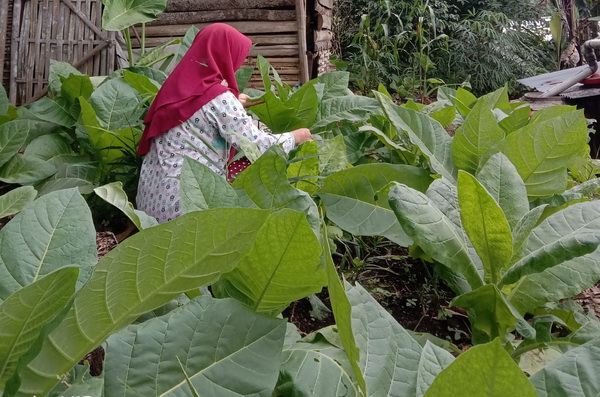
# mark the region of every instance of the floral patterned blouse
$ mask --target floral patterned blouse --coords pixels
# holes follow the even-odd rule
[[[231,146],[240,151],[238,135],[245,137],[257,146],[260,152],[264,153],[271,146],[280,144],[285,152],[292,150],[296,143],[291,133],[274,135],[260,130],[253,122],[237,98],[229,91],[216,97],[200,109],[188,120],[152,140],[149,153],[145,156],[141,170],[136,201],[138,208],[153,216],[161,223],[174,219],[181,215],[179,178],[185,155],[203,164],[216,173],[224,177]]]

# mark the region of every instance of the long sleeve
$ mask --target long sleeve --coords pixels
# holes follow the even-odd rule
[[[255,144],[262,154],[270,147],[279,144],[286,153],[292,150],[295,145],[295,140],[293,134],[289,133],[277,134],[273,134],[260,130],[253,122],[252,118],[248,116],[243,106],[235,96],[230,91],[220,95],[204,106],[206,118],[216,126],[220,134],[230,145],[239,150],[240,148],[238,134],[245,137],[250,141]]]

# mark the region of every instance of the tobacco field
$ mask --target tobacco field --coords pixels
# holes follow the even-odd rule
[[[249,141],[242,149],[253,164],[231,184],[197,161],[186,161],[180,178],[184,216],[161,225],[133,205],[140,159],[135,153],[145,112],[167,75],[151,65],[161,55],[155,52],[108,77],[87,77],[65,63],[52,63],[49,94],[30,105],[13,108],[0,88],[0,301],[0,389],[4,396],[405,396],[600,396],[600,321],[592,309],[574,299],[600,281],[600,170],[588,151],[589,120],[573,106],[555,106],[533,113],[527,104],[510,101],[506,87],[478,98],[464,88],[439,87],[433,104],[397,103],[383,87],[362,97],[349,90],[349,73],[341,71],[326,74],[299,87],[285,85],[264,58],[257,59],[265,90],[245,89],[247,93],[265,102],[249,110],[275,134],[307,126],[316,138],[287,154],[275,146],[262,155]],[[453,331],[434,335],[410,328],[376,297],[391,293],[372,279],[364,281],[355,275],[375,263],[351,250],[359,243],[384,246],[385,264],[407,259],[413,265],[393,280],[409,279],[416,268],[427,269],[449,295],[447,307],[433,307],[434,312],[466,318],[459,347]],[[289,319],[300,300],[332,313],[332,325],[306,331]],[[95,232],[110,229],[121,232],[128,223],[135,230],[99,260]],[[100,373],[91,374],[88,352],[102,350]],[[239,85],[244,88],[253,70],[240,70]]]

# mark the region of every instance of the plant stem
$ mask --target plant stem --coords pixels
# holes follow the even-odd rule
[[[146,27],[145,23],[142,23],[141,43],[141,52],[140,57],[142,57],[145,52],[145,37]]]
[[[123,28],[123,33],[127,47],[129,61],[129,65],[133,67],[133,56],[131,38],[129,28],[125,28],[124,30]]]

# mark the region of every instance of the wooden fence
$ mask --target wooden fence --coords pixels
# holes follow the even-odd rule
[[[46,94],[51,59],[70,63],[83,73],[91,75],[108,75],[118,67],[116,33],[101,30],[102,3],[98,0],[0,0],[0,76],[12,103],[18,105],[28,103]],[[158,46],[174,38],[182,38],[191,25],[201,28],[211,23],[222,22],[230,24],[248,36],[256,44],[246,66],[254,66],[257,54],[261,54],[269,60],[279,73],[283,80],[292,85],[298,82],[303,82],[332,68],[328,61],[331,50],[331,17],[333,0],[169,0],[167,8],[156,21],[146,24],[146,50]],[[133,46],[139,48],[140,40],[135,36],[141,30],[137,27],[132,29]],[[259,88],[262,81],[256,72],[250,84]]]

